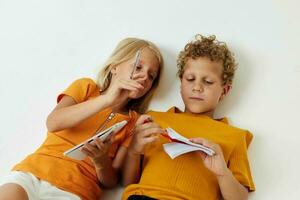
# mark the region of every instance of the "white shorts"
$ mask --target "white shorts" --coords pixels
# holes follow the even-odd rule
[[[4,183],[14,183],[20,185],[26,192],[29,198],[29,200],[40,200],[44,199],[51,200],[51,199],[56,200],[80,200],[80,198],[76,195],[69,192],[64,191],[50,184],[49,182],[41,180],[36,177],[30,173],[18,171],[13,171],[11,172],[10,172],[7,178]]]

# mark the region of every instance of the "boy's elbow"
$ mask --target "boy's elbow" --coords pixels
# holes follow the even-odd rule
[[[105,183],[101,183],[102,186],[106,189],[111,189],[117,186],[118,182],[117,180],[113,180],[115,181],[110,181]]]
[[[137,180],[129,179],[124,178],[121,182],[123,187],[127,187],[128,185],[138,183],[138,181]]]
[[[126,187],[131,184],[130,182],[126,181],[121,181],[122,186],[125,187]]]

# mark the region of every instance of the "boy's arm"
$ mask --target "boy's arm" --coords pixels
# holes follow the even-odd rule
[[[112,160],[106,155],[101,159],[101,163],[97,164],[95,164],[95,167],[98,179],[101,184],[102,185],[107,188],[111,188],[115,186],[118,182],[118,170],[113,167],[112,164]]]
[[[238,182],[229,169],[227,169],[227,172],[222,176],[217,176],[217,178],[220,188],[222,195],[225,200],[235,200],[248,199],[248,190],[242,185]]]
[[[141,155],[135,152],[130,148],[129,148],[126,156],[124,165],[122,169],[123,177],[123,185],[126,186],[130,184],[136,183],[139,181],[140,175],[140,169]]]
[[[199,153],[202,159],[204,164],[209,170],[215,174],[223,197],[226,200],[241,200],[248,199],[248,192],[246,188],[239,183],[228,168],[226,163],[224,159],[223,153],[221,148],[219,145],[205,139],[201,138],[194,138],[189,140],[195,143],[201,144],[215,151],[215,155],[209,156],[204,153],[199,151],[198,153]]]
[[[154,142],[158,139],[158,134],[166,132],[157,124],[152,122],[151,116],[147,115],[141,115],[137,121],[135,125],[135,127],[133,131],[133,137],[130,145],[128,149],[125,161],[122,172],[123,178],[123,184],[126,186],[133,183],[137,183],[139,180],[141,172],[140,165],[141,160],[141,156],[144,152],[144,150],[147,144]]]

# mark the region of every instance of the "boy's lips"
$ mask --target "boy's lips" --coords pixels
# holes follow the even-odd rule
[[[201,101],[205,100],[204,99],[200,97],[190,97],[189,99]]]

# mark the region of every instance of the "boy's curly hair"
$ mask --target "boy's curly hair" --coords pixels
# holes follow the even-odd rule
[[[189,58],[195,59],[199,57],[208,57],[212,61],[222,61],[223,65],[223,72],[222,77],[223,81],[223,85],[232,84],[234,73],[236,69],[237,65],[233,56],[233,54],[227,47],[226,43],[216,40],[216,36],[212,35],[207,37],[197,34],[194,41],[189,42],[185,47],[179,54],[177,61],[178,70],[177,74],[181,79],[184,71],[184,67],[186,63]]]

